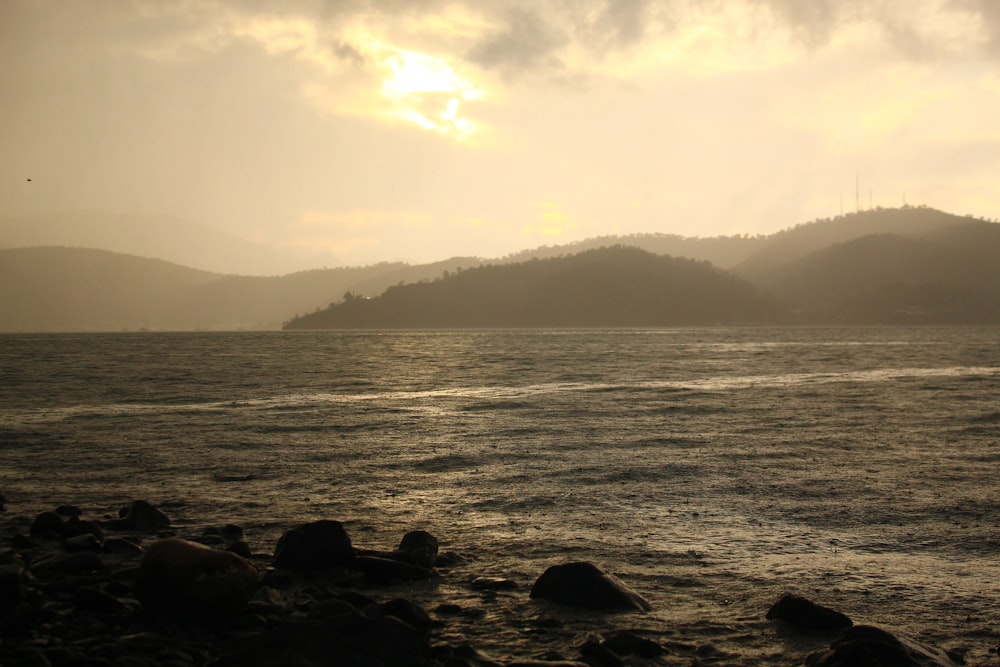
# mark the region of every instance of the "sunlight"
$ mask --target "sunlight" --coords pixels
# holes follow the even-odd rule
[[[389,115],[427,130],[460,139],[466,138],[479,128],[462,114],[462,102],[481,99],[485,93],[458,74],[442,59],[426,54],[406,50],[378,43],[375,50],[381,57],[381,65],[389,75],[383,80],[382,91],[383,97],[394,103]]]

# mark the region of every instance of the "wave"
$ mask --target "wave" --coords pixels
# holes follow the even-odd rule
[[[694,379],[642,380],[626,382],[556,382],[514,386],[449,387],[419,390],[375,391],[356,393],[333,393],[319,392],[287,394],[261,398],[190,403],[114,403],[103,405],[82,405],[47,408],[0,410],[0,427],[21,426],[77,419],[128,417],[163,414],[176,415],[207,413],[260,412],[291,412],[341,404],[371,403],[386,409],[435,414],[451,412],[448,400],[476,400],[474,405],[453,405],[454,410],[525,409],[530,399],[555,394],[630,391],[685,391],[718,392],[763,388],[777,388],[845,383],[877,383],[929,378],[959,378],[980,379],[1000,376],[1000,367],[976,366],[953,366],[936,368],[889,368],[835,372],[828,372],[714,376]]]

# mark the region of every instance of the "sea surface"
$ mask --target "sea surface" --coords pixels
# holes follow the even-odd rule
[[[0,487],[11,513],[27,517],[64,503],[78,504],[89,518],[112,515],[129,500],[142,497],[164,508],[184,535],[231,522],[243,526],[252,549],[268,554],[285,528],[320,518],[341,520],[357,546],[391,550],[407,530],[426,529],[466,560],[436,583],[406,593],[431,607],[442,600],[481,610],[449,620],[440,637],[466,640],[495,655],[527,658],[581,644],[587,634],[628,627],[669,647],[663,664],[797,664],[818,645],[789,634],[763,619],[780,594],[793,591],[867,622],[964,655],[969,664],[996,664],[1000,622],[1000,327],[918,328],[768,328],[0,335]],[[548,565],[570,560],[589,560],[613,572],[652,603],[652,613],[603,615],[566,611],[528,600],[527,589]],[[512,578],[522,588],[487,597],[467,584],[476,575]]]

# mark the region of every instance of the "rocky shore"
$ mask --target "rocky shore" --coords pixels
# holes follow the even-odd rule
[[[714,650],[710,641],[690,643],[642,632],[640,619],[651,604],[622,580],[591,563],[567,562],[538,573],[532,584],[476,572],[474,556],[440,551],[436,537],[420,529],[404,534],[395,550],[361,549],[337,520],[322,520],[288,528],[266,554],[251,549],[240,526],[226,524],[184,535],[163,510],[139,499],[125,505],[117,516],[87,517],[75,506],[61,506],[32,517],[3,512],[0,551],[0,666],[186,667],[192,665],[309,667],[323,665],[372,667],[579,666],[754,664],[735,655]],[[963,658],[871,626],[855,625],[847,616],[801,597],[786,595],[761,612],[761,621],[779,626],[786,635],[808,637],[819,648],[803,655],[801,662],[816,667],[936,665],[946,667],[962,664]],[[505,622],[517,624],[522,633],[539,639],[505,654],[476,645]],[[530,600],[539,610],[530,618],[504,619],[504,599]],[[588,631],[578,631],[583,617]]]

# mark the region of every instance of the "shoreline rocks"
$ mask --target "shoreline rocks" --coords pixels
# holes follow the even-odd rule
[[[0,665],[123,667],[347,664],[362,667],[496,667],[527,666],[648,667],[659,664],[739,664],[740,654],[717,649],[706,635],[694,643],[682,641],[669,630],[652,632],[652,616],[603,612],[649,612],[650,602],[613,575],[587,562],[564,563],[541,572],[529,592],[517,581],[525,575],[501,576],[474,571],[476,560],[440,552],[437,538],[423,530],[407,533],[393,552],[357,548],[340,522],[324,520],[289,528],[279,539],[272,554],[251,554],[241,527],[230,524],[182,538],[156,506],[136,501],[119,518],[87,523],[79,511],[55,511],[32,523],[22,518],[4,525],[38,526],[29,536],[8,533],[0,552]],[[903,667],[954,667],[945,653],[883,631],[856,626],[821,651],[817,640],[808,639],[796,650],[813,667],[887,663],[854,663],[858,651],[883,651],[913,659]],[[531,655],[495,657],[468,642],[514,636],[519,651]],[[815,603],[803,600],[774,606],[793,613],[785,619],[773,606],[767,617],[784,622]],[[100,530],[70,535],[69,524],[97,526]],[[246,557],[231,551],[239,543]],[[775,650],[784,650],[777,636]]]

